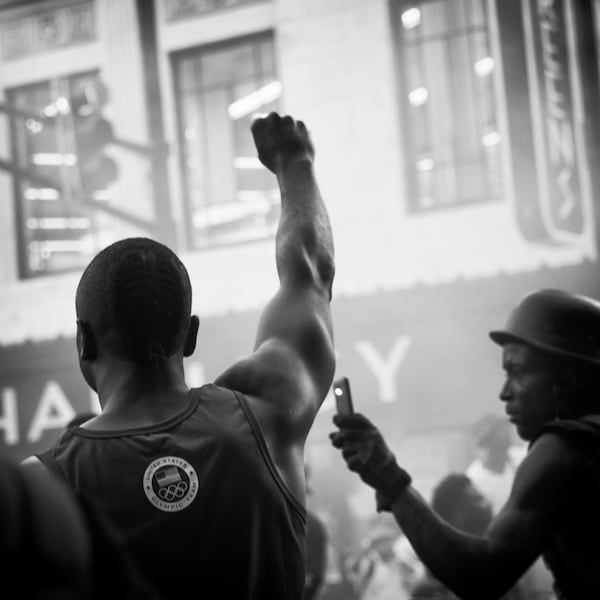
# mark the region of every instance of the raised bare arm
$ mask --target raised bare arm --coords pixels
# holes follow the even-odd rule
[[[281,193],[281,214],[276,236],[276,263],[280,286],[275,295],[262,312],[256,336],[253,353],[224,372],[214,383],[249,394],[257,399],[255,403],[268,405],[257,407],[268,427],[274,414],[277,421],[276,431],[285,439],[291,437],[303,441],[318,409],[329,389],[335,367],[330,306],[334,273],[334,249],[330,222],[314,173],[314,148],[304,122],[272,113],[266,117],[257,119],[252,123],[252,132],[260,161],[276,175]]]

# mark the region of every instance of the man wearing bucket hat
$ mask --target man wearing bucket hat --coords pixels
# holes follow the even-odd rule
[[[463,599],[500,598],[539,557],[543,556],[554,577],[557,597],[562,600],[585,600],[600,597],[600,382],[600,303],[591,298],[558,290],[542,289],[526,294],[512,311],[504,328],[490,333],[492,340],[501,346],[506,380],[499,394],[509,420],[515,426],[520,437],[529,442],[529,451],[517,470],[509,498],[481,537],[468,535],[453,528],[436,514],[412,486],[410,475],[399,466],[378,429],[361,414],[334,416],[334,422],[340,430],[331,434],[332,444],[340,449],[349,469],[358,473],[364,482],[376,490],[377,510],[391,511],[419,556],[435,576]]]

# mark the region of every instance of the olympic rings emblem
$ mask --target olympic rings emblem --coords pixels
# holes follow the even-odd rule
[[[175,485],[172,484],[165,488],[159,489],[158,494],[162,499],[168,501],[172,501],[177,498],[178,499],[182,498],[188,490],[188,485],[185,481],[181,481]]]
[[[146,469],[143,478],[143,487],[146,497],[155,508],[165,512],[174,512],[182,510],[191,504],[198,492],[198,476],[191,464],[185,460],[174,456],[168,456],[154,460]]]

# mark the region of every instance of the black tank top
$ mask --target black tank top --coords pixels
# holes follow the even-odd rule
[[[243,395],[211,384],[190,391],[190,405],[178,415],[158,425],[118,431],[94,431],[76,427],[65,432],[53,446],[37,457],[51,470],[60,473],[75,490],[100,505],[122,533],[143,574],[166,598],[197,598],[239,600],[302,600],[304,587],[306,510],[293,495],[281,477],[268,451],[260,426]]]
[[[558,598],[568,600],[585,600],[595,598],[600,599],[600,502],[600,415],[592,415],[578,420],[553,422],[542,427],[532,442],[545,432],[552,432],[560,435],[581,449],[583,458],[586,462],[585,470],[580,479],[569,492],[570,499],[563,509],[554,528],[550,545],[543,553],[544,559],[554,577]]]

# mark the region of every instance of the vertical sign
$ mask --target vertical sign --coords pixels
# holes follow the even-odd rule
[[[586,233],[589,222],[587,207],[590,199],[585,197],[586,187],[583,177],[586,158],[577,116],[579,111],[577,89],[581,84],[578,59],[572,42],[573,36],[569,0],[525,0],[523,13],[525,34],[530,43],[526,43],[536,167],[539,194],[538,203],[539,218],[547,241],[555,243],[571,243],[579,241]]]
[[[597,82],[583,75],[587,70],[596,71],[594,51],[584,47],[583,41],[593,36],[593,20],[585,17],[590,8],[590,0],[495,0],[499,36],[499,49],[502,59],[510,146],[509,150],[515,202],[515,215],[520,232],[526,240],[541,244],[587,246],[593,238],[592,168],[586,118],[595,126],[598,117],[589,113],[598,109],[586,100]]]

